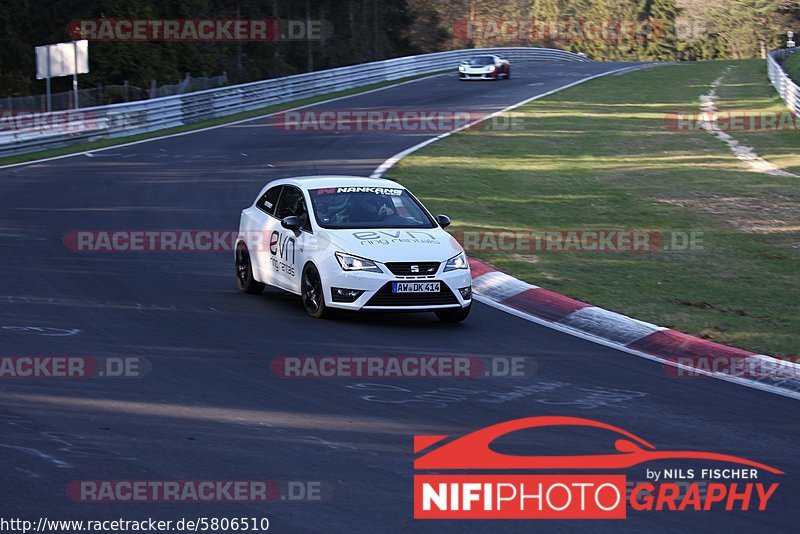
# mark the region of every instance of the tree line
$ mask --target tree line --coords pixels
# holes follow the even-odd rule
[[[68,41],[67,23],[81,19],[239,19],[324,20],[329,29],[321,40],[258,42],[183,42],[179,41],[123,42],[94,41],[90,45],[90,74],[80,76],[81,86],[128,83],[147,88],[154,79],[160,84],[175,82],[187,74],[210,76],[226,72],[232,82],[243,82],[411,54],[484,46],[550,46],[583,53],[597,60],[689,60],[757,57],[783,44],[787,29],[800,29],[800,0],[4,0],[0,5],[0,97],[43,93],[43,82],[35,80],[34,46]],[[53,91],[68,90],[69,78],[53,80]],[[636,31],[619,31],[632,21],[649,22]],[[532,31],[505,31],[522,23],[533,27]],[[597,23],[617,29],[598,36]]]

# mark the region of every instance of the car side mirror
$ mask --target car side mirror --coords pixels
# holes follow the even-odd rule
[[[436,219],[437,223],[443,228],[445,228],[451,224],[451,220],[448,216],[441,214],[437,214]]]
[[[281,220],[281,226],[292,231],[298,231],[300,227],[300,219],[296,216],[288,216]]]

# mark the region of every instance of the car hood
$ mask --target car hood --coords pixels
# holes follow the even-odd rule
[[[390,262],[445,261],[460,253],[463,249],[453,236],[439,227],[430,229],[348,229],[324,230],[324,237],[336,248],[341,251],[383,263]]]

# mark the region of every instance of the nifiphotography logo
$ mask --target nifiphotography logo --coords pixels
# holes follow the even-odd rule
[[[676,450],[660,451],[643,439],[623,429],[601,422],[583,418],[559,416],[541,416],[512,420],[487,427],[454,439],[444,435],[414,436],[414,513],[415,519],[625,519],[629,507],[636,511],[764,511],[780,485],[769,480],[784,473],[776,468],[744,458],[711,452]],[[584,455],[514,455],[497,452],[493,447],[494,442],[514,432],[525,431],[527,436],[550,429],[580,432],[593,429],[609,431],[615,438],[613,450],[607,453]],[[624,471],[649,462],[658,462],[660,469],[645,468],[644,481],[628,481]],[[665,462],[714,462],[701,468],[663,467]],[[537,471],[547,474],[509,474],[513,471]],[[455,471],[459,474],[441,474],[442,471]],[[418,474],[422,470],[432,474]]]

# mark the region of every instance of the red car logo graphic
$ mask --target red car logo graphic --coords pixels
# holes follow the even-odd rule
[[[529,469],[622,469],[652,461],[670,459],[690,459],[728,462],[757,468],[776,474],[785,474],[781,471],[764,464],[736,456],[700,451],[657,451],[654,446],[643,439],[620,428],[600,422],[582,418],[558,416],[541,416],[518,419],[493,425],[473,432],[440,446],[416,459],[413,468],[421,470]],[[611,431],[621,435],[615,442],[616,453],[605,454],[561,456],[522,456],[499,453],[491,449],[490,445],[500,437],[519,430],[554,426],[592,427]],[[446,435],[414,436],[414,452],[418,453],[446,439]]]

